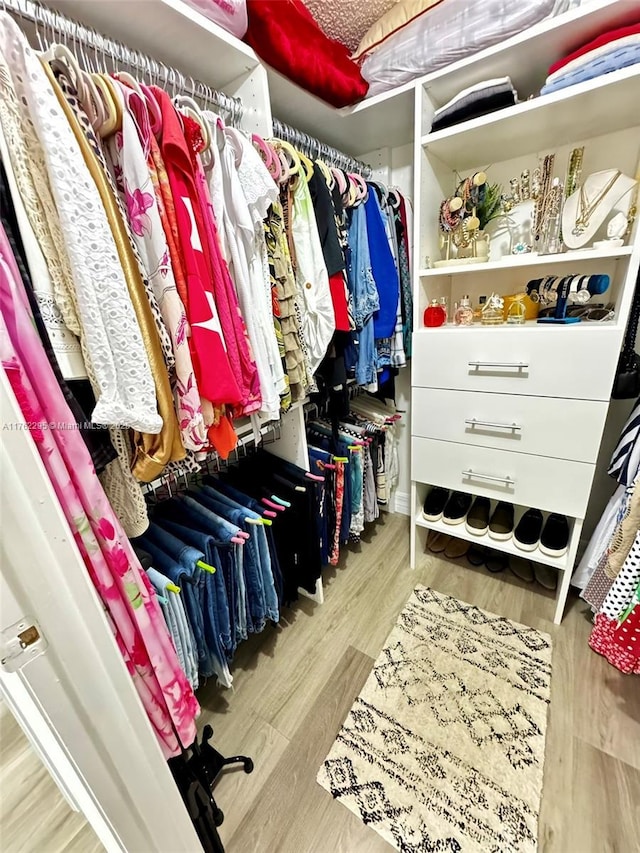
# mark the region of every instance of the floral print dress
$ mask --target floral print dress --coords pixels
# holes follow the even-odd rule
[[[102,602],[117,643],[165,756],[170,757],[180,754],[180,744],[189,745],[196,736],[195,719],[199,712],[199,706],[179,662],[154,592],[98,480],[88,451],[75,425],[75,421],[59,387],[37,333],[15,261],[4,230],[0,228],[0,359],[25,418],[28,422],[69,424],[69,429],[32,429],[31,434],[92,582]]]

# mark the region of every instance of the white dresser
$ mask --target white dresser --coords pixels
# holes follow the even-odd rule
[[[429,530],[437,530],[513,554],[520,553],[511,540],[503,543],[468,533],[464,525],[453,526],[425,521],[420,509],[432,484],[515,504],[517,521],[528,507],[563,514],[569,518],[571,537],[567,554],[560,558],[547,557],[538,550],[524,556],[554,567],[559,574],[554,622],[561,621],[594,476],[616,368],[640,260],[637,221],[632,234],[621,248],[586,249],[554,255],[502,255],[494,251],[488,263],[434,268],[426,264],[440,258],[437,222],[439,202],[453,192],[459,179],[481,168],[504,187],[526,167],[532,172],[539,157],[556,152],[555,174],[563,178],[571,148],[585,145],[583,176],[602,169],[617,168],[634,177],[640,152],[639,114],[630,107],[640,92],[640,75],[638,68],[623,71],[429,135],[431,111],[443,102],[427,80],[416,96],[416,126],[423,134],[415,143],[416,247],[414,342],[412,378],[412,567],[421,559]],[[564,326],[522,325],[423,328],[423,313],[432,298],[445,297],[451,305],[468,293],[476,306],[480,295],[511,294],[524,290],[528,281],[545,275],[607,273],[612,284],[600,301],[615,303],[615,320],[606,323],[588,322]],[[464,85],[512,72],[491,51],[463,69]]]

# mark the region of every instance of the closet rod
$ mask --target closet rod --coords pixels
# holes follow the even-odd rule
[[[75,20],[32,0],[0,0],[0,10],[7,11],[17,17],[34,23],[37,43],[47,45],[53,42],[56,36],[61,36],[65,44],[69,41],[79,46],[90,48],[93,52],[93,57],[87,57],[84,51],[80,49],[80,59],[86,63],[101,64],[105,71],[109,60],[114,70],[122,65],[152,77],[165,89],[170,87],[175,95],[181,92],[197,99],[205,106],[211,105],[222,109],[229,116],[231,125],[237,125],[244,112],[244,107],[241,100],[227,95],[189,76],[185,76],[177,69],[127,46],[123,43],[109,38]]]
[[[372,170],[370,166],[323,142],[275,118],[273,118],[273,133],[274,137],[282,139],[299,148],[301,152],[312,159],[322,158],[332,164],[349,172],[356,172],[368,180],[372,175]]]
[[[256,451],[259,447],[269,445],[281,439],[281,421],[270,421],[255,429],[252,422],[247,422],[245,426],[246,432],[239,435],[236,447],[232,450],[230,459],[223,460],[217,452],[208,453],[205,459],[200,461],[210,474],[209,464],[214,463],[214,472],[219,472],[222,466],[227,465],[240,458],[239,451],[243,451],[243,455],[247,455],[247,449],[253,447]],[[173,483],[177,482],[182,478],[189,475],[182,474],[178,475],[173,470],[162,474],[152,482],[141,484],[143,494],[154,493],[163,486],[169,487]],[[232,458],[235,453],[235,460]]]

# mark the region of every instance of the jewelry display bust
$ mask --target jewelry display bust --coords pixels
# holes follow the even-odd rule
[[[617,202],[633,188],[636,181],[617,170],[612,169],[594,173],[588,176],[579,189],[566,199],[562,216],[562,231],[564,243],[570,249],[577,249],[591,243],[595,235],[614,208]]]

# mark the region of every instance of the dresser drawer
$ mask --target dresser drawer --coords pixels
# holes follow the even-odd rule
[[[585,515],[595,468],[592,464],[550,458],[424,438],[414,437],[412,441],[412,480],[507,501],[517,504],[581,518]]]
[[[486,328],[446,328],[420,331],[414,334],[412,369],[413,386],[593,400],[609,400],[616,365],[621,333],[613,327],[607,328],[582,323],[577,326],[545,328],[541,326]]]
[[[515,395],[419,388],[414,388],[412,396],[412,435],[420,437],[582,462],[596,463],[608,407],[606,402]]]

